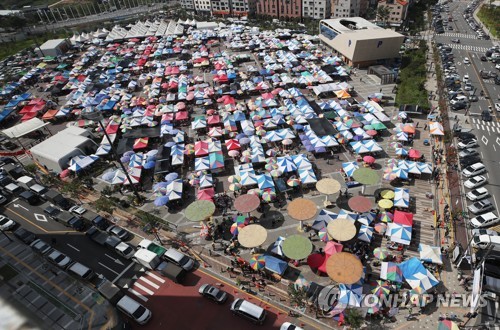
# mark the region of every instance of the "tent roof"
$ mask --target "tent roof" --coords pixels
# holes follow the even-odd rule
[[[11,138],[18,138],[37,130],[42,128],[48,125],[50,123],[46,123],[41,120],[42,119],[37,118],[33,118],[33,119],[28,120],[12,127],[4,130],[1,132],[7,136]]]

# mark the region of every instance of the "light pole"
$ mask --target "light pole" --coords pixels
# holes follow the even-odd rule
[[[133,184],[128,172],[123,164],[120,160],[118,156],[111,140],[102,122],[104,118],[101,112],[97,110],[91,110],[88,108],[86,108],[90,110],[82,110],[81,114],[84,118],[98,123],[104,134],[105,135],[110,146],[111,151],[115,159],[120,165],[132,189],[134,194],[139,202],[141,202],[142,198]]]

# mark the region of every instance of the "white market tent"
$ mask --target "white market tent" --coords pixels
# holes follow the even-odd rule
[[[3,134],[10,138],[16,139],[49,125],[49,123],[47,123],[38,118],[33,118],[7,129],[2,131]]]

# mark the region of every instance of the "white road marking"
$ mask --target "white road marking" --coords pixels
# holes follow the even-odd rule
[[[136,282],[133,285],[133,286],[138,288],[142,290],[150,295],[153,295],[154,293],[155,292],[151,290],[140,284]]]
[[[159,289],[160,286],[159,285],[144,277],[140,277],[139,279],[144,282],[151,286],[152,287],[156,289]]]
[[[162,283],[165,283],[165,280],[164,279],[149,271],[146,272],[147,275],[152,277],[156,280]]]
[[[112,272],[118,275],[119,275],[119,273],[105,265],[100,262],[98,262],[98,264]]]
[[[149,301],[147,300],[149,299],[143,296],[143,295],[136,291],[131,288],[129,288],[128,291],[136,296],[140,299],[144,301],[145,302]]]
[[[495,195],[493,195],[494,203],[495,201],[496,210],[498,210],[498,206]]]
[[[485,129],[484,125],[480,125],[482,130],[484,130]]]
[[[72,245],[68,243],[67,244],[68,246],[77,251],[80,252],[80,250]]]
[[[129,270],[133,265],[134,267],[135,262],[132,262],[119,274],[118,275],[115,279],[113,279],[112,283],[115,283],[118,279],[122,277],[125,272]]]
[[[17,201],[19,198],[16,198],[14,199],[8,203],[4,205],[7,206]]]

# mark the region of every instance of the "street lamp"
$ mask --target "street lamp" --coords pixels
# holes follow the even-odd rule
[[[103,132],[106,137],[111,149],[111,151],[115,159],[120,165],[132,189],[134,194],[140,203],[141,200],[142,202],[142,198],[133,184],[128,172],[120,160],[111,140],[104,127],[103,122],[104,117],[100,111],[91,109],[92,108],[88,107],[81,112],[82,117],[84,118],[98,123]]]

